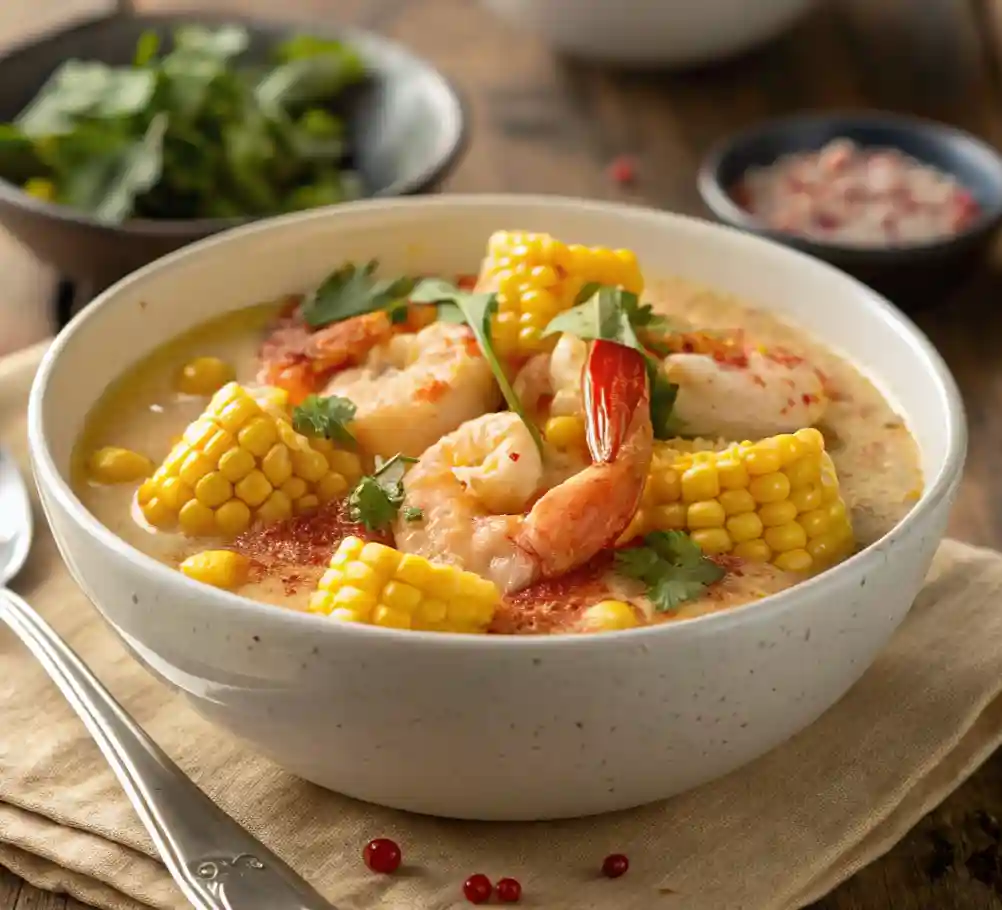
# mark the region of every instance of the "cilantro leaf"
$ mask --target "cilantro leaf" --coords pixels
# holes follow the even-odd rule
[[[424,516],[424,512],[422,508],[409,506],[403,508],[402,513],[405,520],[409,522],[420,521]]]
[[[440,319],[444,311],[449,315],[451,306],[457,309],[473,332],[483,355],[494,375],[509,409],[521,418],[539,451],[543,452],[543,443],[538,429],[528,416],[517,394],[509,382],[492,343],[490,321],[498,306],[496,294],[467,292],[441,279],[425,279],[420,282],[409,297],[412,303],[438,304]],[[447,321],[453,321],[454,312],[446,317]]]
[[[306,397],[302,404],[293,409],[293,428],[298,432],[308,436],[329,439],[346,444],[354,443],[354,438],[346,425],[355,417],[356,407],[350,400],[337,396],[319,396],[314,394]]]
[[[383,530],[393,523],[403,503],[405,494],[403,478],[408,464],[414,463],[417,459],[398,454],[378,465],[372,475],[363,476],[352,490],[348,496],[349,516],[353,522],[361,522],[371,531]],[[417,520],[412,516],[415,512],[423,514],[420,509],[408,507],[403,515],[407,521]]]
[[[661,365],[650,353],[638,335],[638,331],[667,331],[670,324],[666,318],[654,313],[650,304],[640,304],[637,295],[623,289],[590,283],[583,288],[577,299],[581,302],[553,318],[544,331],[544,336],[559,333],[569,333],[585,340],[604,340],[614,342],[638,351],[645,359],[650,389],[651,418],[655,439],[670,439],[678,434],[678,427],[672,413],[678,386],[669,381],[662,370]]]
[[[304,319],[310,326],[317,328],[358,315],[392,307],[405,300],[418,283],[417,278],[401,277],[389,279],[378,279],[373,276],[378,264],[375,259],[361,266],[348,263],[338,269],[323,282],[303,308]]]
[[[615,568],[621,575],[641,581],[647,586],[647,595],[658,612],[669,612],[680,604],[699,597],[707,587],[723,578],[726,573],[719,565],[703,555],[699,546],[687,535],[679,531],[649,533],[643,539],[643,545],[619,550],[616,555]]]

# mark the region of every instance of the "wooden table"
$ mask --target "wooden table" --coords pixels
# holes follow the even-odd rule
[[[805,108],[882,107],[952,122],[1002,146],[1002,0],[831,0],[782,40],[743,59],[708,70],[676,75],[618,74],[584,63],[559,60],[534,38],[512,31],[470,0],[284,0],[287,14],[331,18],[378,30],[407,43],[440,66],[465,91],[473,118],[473,138],[469,153],[445,189],[452,191],[524,191],[642,202],[677,211],[704,214],[693,181],[700,157],[714,139],[763,118]],[[918,825],[901,844],[813,907],[823,910],[1002,910],[1002,765],[1002,754],[996,754],[972,779]],[[971,424],[971,446],[967,472],[949,532],[965,540],[1002,549],[1002,352],[1002,253],[997,266],[975,274],[947,300],[907,301],[931,305],[916,318],[948,360],[964,393]],[[75,901],[37,891],[0,869],[0,910],[79,907]],[[639,177],[632,187],[619,186],[607,175],[609,161],[623,153],[636,156]],[[217,0],[217,5],[232,11],[268,13],[272,0]],[[145,8],[172,6],[163,0],[140,0]]]

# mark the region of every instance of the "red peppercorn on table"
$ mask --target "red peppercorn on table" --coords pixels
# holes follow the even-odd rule
[[[469,153],[445,190],[542,192],[641,202],[701,215],[694,176],[701,155],[715,139],[767,117],[809,108],[882,107],[948,121],[1002,145],[1002,0],[925,0],[920,16],[909,0],[832,0],[777,43],[748,57],[697,73],[661,76],[614,74],[588,64],[558,61],[535,37],[515,32],[474,0],[339,0],[286,0],[282,14],[329,18],[382,31],[429,57],[460,84],[470,103],[475,133]],[[1002,910],[1002,787],[1002,754],[996,754],[940,807],[932,811],[896,846],[813,906],[814,910],[873,910],[934,907],[938,910]],[[972,439],[967,474],[950,529],[952,537],[1002,550],[1002,480],[995,466],[1002,441],[1002,311],[998,306],[1001,277],[988,267],[955,292],[946,305],[926,310],[918,319],[948,360],[969,403]],[[455,883],[455,907],[465,900],[546,905],[519,877],[519,870],[469,868]],[[359,830],[356,854],[358,868],[376,876],[407,871],[409,844],[369,840],[391,832]],[[74,899],[39,891],[0,867],[0,910],[81,907]],[[595,876],[622,877],[608,886],[625,888],[637,871],[636,857],[617,855],[617,843],[590,859]],[[230,0],[213,5],[235,13],[268,15],[276,7],[267,0]],[[144,0],[144,8],[167,8],[163,0]],[[674,896],[666,889],[659,898],[668,909]]]

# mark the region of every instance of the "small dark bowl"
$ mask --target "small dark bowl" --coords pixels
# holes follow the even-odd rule
[[[251,40],[245,59],[252,63],[266,60],[272,47],[293,34],[308,33],[347,40],[359,50],[372,75],[368,84],[353,93],[345,114],[355,169],[359,172],[367,197],[391,197],[432,191],[454,166],[466,147],[466,118],[463,103],[453,86],[433,67],[396,44],[374,34],[307,23],[252,21],[236,16],[195,13],[102,17],[36,40],[0,58],[0,122],[12,121],[30,102],[54,69],[70,57],[126,65],[132,60],[138,38],[144,30],[156,30],[167,47],[173,28],[186,22],[215,26],[232,23],[247,27]],[[114,227],[103,224],[81,211],[37,200],[0,178],[0,222],[37,255],[80,286],[85,294],[93,295],[130,272],[193,241],[255,219],[251,218],[180,220],[135,219]]]
[[[699,171],[698,186],[704,202],[720,221],[792,246],[833,264],[893,299],[903,309],[916,309],[931,302],[975,270],[1002,221],[1002,158],[994,149],[972,135],[936,122],[879,112],[862,112],[812,116],[799,116],[770,121],[720,143],[709,153]],[[954,176],[973,196],[982,210],[979,218],[964,231],[932,242],[882,247],[863,247],[830,243],[768,228],[730,195],[733,188],[749,168],[768,165],[785,154],[817,150],[835,138],[848,138],[862,146],[895,148]]]

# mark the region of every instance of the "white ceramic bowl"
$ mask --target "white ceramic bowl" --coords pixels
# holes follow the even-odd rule
[[[361,799],[423,813],[481,819],[539,819],[600,813],[667,797],[742,766],[810,724],[858,679],[907,613],[937,546],[962,472],[967,437],[962,406],[951,377],[931,345],[906,319],[868,289],[819,261],[762,239],[704,222],[637,208],[542,197],[450,197],[351,204],[263,222],[207,240],[160,260],[118,283],[92,304],[55,340],[36,377],[29,409],[30,446],[37,483],[60,550],[81,587],[134,654],[158,676],[185,693],[196,709],[306,779]],[[447,274],[475,270],[490,232],[503,227],[546,231],[575,242],[635,249],[647,274],[676,273],[729,290],[798,321],[848,356],[876,381],[904,416],[921,447],[927,490],[905,521],[875,545],[822,576],[753,605],[683,623],[592,636],[516,637],[415,633],[333,623],[321,617],[287,612],[197,584],[125,545],[87,512],[67,483],[70,454],[85,415],[111,380],[161,342],[219,313],[314,286],[340,260],[378,258],[389,273],[420,269]]]
[[[481,0],[496,14],[516,26],[539,33],[552,47],[576,56],[603,62],[638,67],[695,65],[724,59],[775,37],[802,16],[817,0],[634,0]]]

